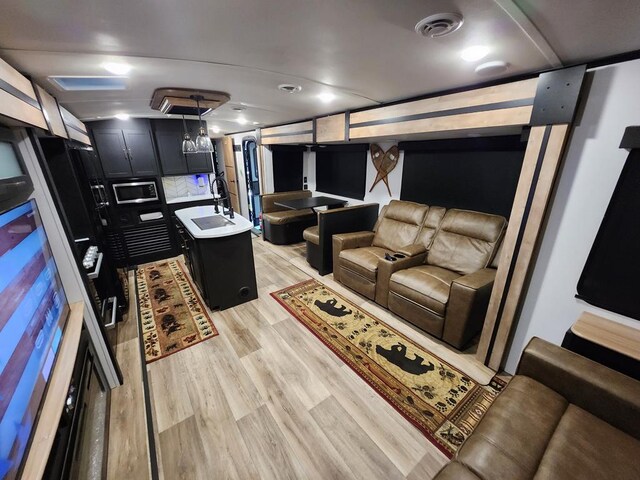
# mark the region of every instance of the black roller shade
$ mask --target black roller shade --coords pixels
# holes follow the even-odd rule
[[[273,146],[272,149],[273,174],[274,178],[274,192],[281,192],[301,190],[303,186],[303,152],[307,149],[303,146],[287,146]]]
[[[640,320],[640,302],[638,298],[640,290],[640,212],[640,150],[634,149],[629,154],[593,244],[577,286],[578,297],[593,305]]]
[[[398,146],[405,152],[402,178],[401,199],[430,205],[471,210],[501,215],[508,219],[510,214],[523,162],[526,143],[518,136],[489,137],[417,142],[403,142]]]
[[[354,144],[356,145],[330,145],[325,148],[317,147],[312,148],[316,153],[316,190],[322,192],[360,200],[364,199],[366,184],[367,157],[368,145]]]

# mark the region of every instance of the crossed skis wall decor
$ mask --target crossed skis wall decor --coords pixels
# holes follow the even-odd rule
[[[388,175],[397,165],[399,158],[399,150],[397,145],[390,147],[386,152],[377,144],[371,144],[370,149],[372,161],[377,171],[376,177],[369,191],[370,193],[381,180],[386,185],[389,195],[392,196],[392,195],[388,181]]]

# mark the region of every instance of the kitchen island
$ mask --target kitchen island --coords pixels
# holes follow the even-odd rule
[[[196,206],[175,211],[176,223],[181,249],[191,276],[210,310],[223,310],[256,299],[257,291],[252,244],[252,223],[237,213],[233,218],[216,212],[213,206]]]

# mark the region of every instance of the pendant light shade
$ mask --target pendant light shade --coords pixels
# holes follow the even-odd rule
[[[198,153],[209,153],[213,152],[213,144],[204,127],[200,127],[199,133],[196,139],[196,146]]]
[[[184,133],[182,145],[182,154],[188,154],[197,153],[197,147],[195,142],[191,138],[189,134],[187,129],[186,122],[183,114],[183,119]]]
[[[196,102],[200,126],[199,132],[195,142],[198,153],[210,153],[214,151],[213,144],[207,133],[207,131],[202,120],[201,116],[201,112],[199,103],[204,97],[198,95],[191,96]]]

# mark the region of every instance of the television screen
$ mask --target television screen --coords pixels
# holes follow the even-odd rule
[[[61,340],[69,309],[57,269],[37,208],[35,201],[29,201],[0,215],[0,476],[2,480],[16,478],[19,471],[29,443]]]

